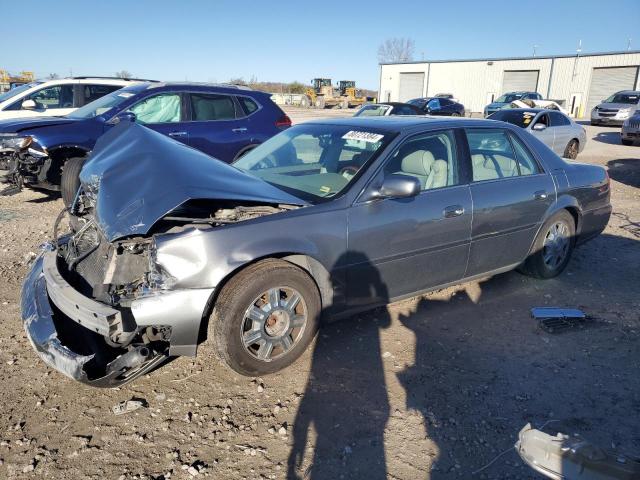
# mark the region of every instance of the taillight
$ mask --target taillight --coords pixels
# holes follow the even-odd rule
[[[278,118],[275,124],[276,127],[281,129],[291,127],[292,123],[291,119],[285,114],[282,115],[282,116]]]

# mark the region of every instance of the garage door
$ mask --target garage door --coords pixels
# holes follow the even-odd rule
[[[614,93],[621,90],[632,90],[634,89],[639,67],[617,67],[613,68],[594,68],[593,70],[586,109],[584,115],[590,115],[591,110],[599,103],[610,96]]]
[[[423,90],[425,74],[423,73],[400,73],[400,80],[399,101],[402,102],[423,96]]]
[[[502,93],[518,91],[537,91],[539,71],[537,70],[528,70],[526,71],[504,71]]]

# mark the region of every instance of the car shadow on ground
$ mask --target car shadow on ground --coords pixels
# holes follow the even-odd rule
[[[609,144],[614,145],[621,145],[621,141],[620,130],[608,132],[600,132],[595,135],[592,139],[597,142]]]
[[[611,160],[607,162],[608,172],[611,179],[629,186],[640,188],[640,147],[639,150],[639,158],[628,158]]]
[[[639,278],[627,256],[640,245],[636,240],[603,234],[588,245],[579,248],[566,273],[547,281],[535,280],[513,272],[497,275],[447,299],[421,297],[407,312],[395,314],[384,308],[324,327],[315,346],[309,378],[293,427],[293,446],[289,460],[288,479],[363,478],[405,478],[398,470],[408,463],[413,470],[409,478],[446,479],[489,475],[481,478],[534,478],[534,472],[525,466],[513,449],[518,431],[528,422],[552,432],[580,433],[601,445],[623,444],[628,454],[640,449],[640,439],[635,432],[637,422],[619,423],[620,418],[639,418],[640,398],[632,392],[640,349],[638,338],[599,317],[621,298],[620,284]],[[530,308],[551,303],[557,306],[582,308],[595,319],[561,334],[546,334],[530,316]],[[398,392],[391,393],[389,376],[396,378],[406,397],[406,410],[421,420],[418,433],[398,442],[385,442],[389,423],[397,420],[390,413],[390,396],[398,398]],[[416,336],[413,362],[392,372],[381,354],[381,338],[404,326]],[[610,276],[620,278],[620,283],[604,277],[597,263],[604,260],[593,253],[604,250],[615,252],[618,260]],[[370,284],[361,286],[379,294],[387,291],[375,267],[371,265]],[[640,298],[640,282],[631,283],[624,295]],[[579,297],[574,292],[592,287],[595,293]],[[396,355],[409,351],[414,345],[401,345]],[[611,371],[611,352],[616,352],[615,371]],[[576,297],[590,303],[575,305]],[[601,298],[607,298],[611,305],[601,305]],[[484,468],[501,453],[500,460]],[[315,447],[310,446],[314,431]],[[393,329],[382,334],[393,323]]]

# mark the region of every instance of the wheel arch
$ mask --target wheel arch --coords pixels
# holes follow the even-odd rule
[[[62,175],[62,168],[67,159],[75,157],[84,157],[89,156],[90,150],[77,145],[61,145],[48,149],[50,160],[51,158],[51,164],[49,171],[53,174],[59,172],[60,176]]]
[[[200,324],[198,339],[198,345],[204,342],[207,338],[209,320],[218,297],[223,289],[230,280],[242,271],[254,264],[269,259],[279,259],[297,266],[307,273],[316,285],[320,294],[321,306],[323,311],[332,306],[334,302],[334,294],[329,270],[318,260],[312,256],[306,254],[294,252],[275,252],[257,257],[241,265],[227,273],[216,286],[209,299],[205,307]]]
[[[574,243],[577,241],[582,227],[582,211],[577,200],[573,196],[563,195],[556,200],[547,210],[536,232],[531,241],[530,247],[528,251],[527,257],[532,254],[536,239],[537,239],[541,229],[549,218],[561,210],[566,210],[573,217],[575,224],[575,232]]]

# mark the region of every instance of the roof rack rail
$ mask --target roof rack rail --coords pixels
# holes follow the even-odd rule
[[[90,76],[76,76],[70,77],[68,78],[75,79],[101,79],[124,80],[137,81],[146,82],[159,82],[159,80],[146,79],[138,78],[126,78],[111,76],[94,76],[88,75]]]

